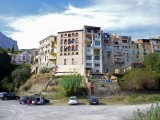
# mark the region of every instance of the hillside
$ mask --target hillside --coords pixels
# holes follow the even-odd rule
[[[18,48],[17,41],[12,39],[12,38],[7,37],[7,36],[0,32],[0,47],[5,49],[10,48],[12,48],[14,44],[14,50],[18,50]]]
[[[27,94],[43,93],[45,93],[46,94],[50,92],[54,92],[56,86],[55,85],[55,81],[59,78],[54,78],[50,73],[46,73],[44,74],[34,75],[33,74],[31,78],[27,80],[25,84],[19,88],[19,94],[23,95],[24,93]]]

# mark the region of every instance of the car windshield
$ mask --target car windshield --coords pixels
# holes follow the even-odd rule
[[[90,99],[97,99],[97,97],[95,96],[91,96]]]
[[[26,99],[28,97],[26,96],[22,96],[21,99]]]
[[[71,98],[70,96],[70,100],[76,100],[78,98],[76,96],[72,96]]]

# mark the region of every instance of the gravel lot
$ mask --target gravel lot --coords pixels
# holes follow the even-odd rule
[[[94,106],[88,105],[66,106],[43,105],[32,106],[22,105],[19,104],[18,101],[12,100],[4,101],[0,100],[0,120],[122,120],[126,117],[130,117],[133,115],[133,111],[138,109],[139,108],[141,110],[145,110],[151,106],[151,104],[135,105],[99,105]]]

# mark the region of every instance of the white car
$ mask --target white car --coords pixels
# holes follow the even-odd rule
[[[77,105],[78,104],[78,100],[76,96],[71,96],[69,99],[68,104],[71,105]]]

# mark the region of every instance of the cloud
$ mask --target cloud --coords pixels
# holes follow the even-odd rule
[[[149,27],[150,28],[157,28],[153,31],[157,33],[157,29],[160,29],[160,25],[159,22],[160,18],[159,7],[160,3],[159,0],[140,0],[142,1],[137,0],[127,1],[119,0],[115,1],[109,0],[95,0],[93,3],[86,7],[76,7],[70,4],[67,7],[64,11],[51,13],[53,12],[45,12],[43,11],[45,14],[34,15],[17,17],[17,18],[12,16],[8,17],[1,17],[0,15],[0,20],[4,20],[8,23],[6,25],[11,28],[15,30],[17,30],[10,34],[10,35],[13,39],[17,40],[19,45],[19,48],[34,48],[39,46],[39,41],[43,39],[52,34],[57,34],[57,32],[69,30],[79,29],[83,29],[83,25],[88,25],[99,26],[103,28],[101,29],[112,31],[125,31],[129,33],[131,33],[128,31],[133,29],[131,28],[137,28],[137,33],[134,31],[133,36],[135,33],[136,37],[138,32],[142,32],[144,31],[139,31],[140,26],[141,28],[142,26],[145,31],[145,34]]]

